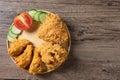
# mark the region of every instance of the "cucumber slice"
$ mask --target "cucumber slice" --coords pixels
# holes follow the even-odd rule
[[[10,42],[19,35],[17,34],[20,34],[21,30],[17,29],[14,25],[15,24],[12,24],[9,29],[7,36],[8,41],[10,41]]]
[[[11,24],[9,30],[11,30],[13,26],[13,24]]]
[[[37,10],[35,9],[30,9],[28,12],[33,19],[34,17],[35,13],[36,15]]]
[[[12,42],[14,38],[10,37],[12,36],[7,35],[7,37],[8,41]]]
[[[11,32],[13,31],[9,30],[8,35],[12,37],[12,38],[16,38],[18,35],[19,34],[15,34]]]
[[[34,17],[34,20],[39,21],[40,21],[39,18],[39,17],[42,12],[41,11],[37,11],[37,12]]]
[[[46,12],[42,12],[39,17],[39,19],[41,23],[45,20],[47,12],[46,14]]]
[[[20,34],[21,32],[22,31],[18,29],[13,25],[11,29],[12,33],[16,34]]]

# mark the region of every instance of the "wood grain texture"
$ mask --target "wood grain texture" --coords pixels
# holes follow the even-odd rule
[[[120,80],[120,0],[0,0],[0,78],[3,79],[31,79],[50,80]],[[18,69],[16,66],[9,57],[7,53],[6,44],[6,39],[7,31],[10,25],[13,21],[14,16],[19,13],[28,10],[32,8],[46,10],[59,14],[64,19],[67,24],[71,34],[72,41],[72,45],[69,57],[68,59],[61,67],[54,71],[46,74],[33,76],[29,74],[25,71],[21,69]]]

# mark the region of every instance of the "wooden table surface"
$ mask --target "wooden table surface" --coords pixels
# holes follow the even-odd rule
[[[0,0],[0,78],[3,79],[28,79],[53,80],[120,80],[120,0]],[[14,63],[12,61],[7,53],[6,44],[6,37],[8,29],[14,18],[16,14],[31,9],[31,8],[47,10],[58,14],[64,19],[67,24],[71,34],[72,42],[71,50],[69,56],[69,58],[61,67],[54,71],[46,74],[33,76],[29,74],[25,71],[21,69],[18,69]]]

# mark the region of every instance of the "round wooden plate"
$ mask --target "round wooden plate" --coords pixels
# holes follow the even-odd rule
[[[42,44],[44,41],[45,40],[38,38],[38,36],[34,34],[37,34],[38,28],[39,28],[41,24],[35,21],[33,21],[33,25],[31,25],[35,27],[31,27],[28,31],[23,31],[19,34],[17,38],[20,39],[26,39],[33,43],[33,44],[35,47],[39,47],[41,43]],[[68,35],[69,38],[67,43],[62,46],[65,46],[66,47],[68,54],[69,54],[71,46],[71,38],[70,33],[67,27],[66,28]],[[10,42],[7,40],[6,39],[7,45],[7,50],[9,47],[11,46],[9,46],[11,42]],[[48,12],[46,13],[51,13],[51,12],[43,10],[39,10],[41,11]],[[55,70],[53,69],[54,70],[49,70],[45,72],[43,73],[45,73]],[[14,59],[10,56],[14,63],[15,63]],[[53,13],[52,12],[52,14],[53,14]],[[32,36],[32,37],[31,38],[31,36]]]

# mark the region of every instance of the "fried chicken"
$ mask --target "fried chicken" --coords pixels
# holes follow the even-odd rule
[[[34,74],[40,74],[46,71],[46,66],[45,65],[41,60],[40,50],[39,52],[37,48],[34,49],[34,54],[33,59],[30,65],[29,72],[29,73]]]
[[[63,48],[58,44],[53,44],[49,42],[46,42],[42,44],[39,49],[41,51],[40,55],[41,53],[41,58],[42,60],[46,65],[48,69],[48,70],[52,70],[56,68],[64,62],[67,57],[67,52],[65,48]]]
[[[32,60],[32,55],[33,51],[32,53],[33,49],[33,46],[31,45],[27,45],[27,46],[23,53],[17,57],[14,57],[15,62],[18,67],[26,69],[28,68]]]
[[[38,31],[38,37],[45,40],[46,41],[56,43],[60,43],[60,44],[68,41],[68,34],[66,28],[67,26],[66,25],[62,20],[59,15],[55,14],[54,14],[48,13],[50,14],[47,14],[45,21],[42,23]]]
[[[10,43],[10,46],[8,50],[9,55],[13,57],[20,55],[21,53],[28,44],[30,44],[30,41],[29,41],[25,39],[17,40],[19,39],[14,39],[12,43]]]
[[[60,16],[56,14],[48,13],[46,16],[46,18],[41,25],[41,22],[39,27],[40,27],[38,31],[36,29],[36,32],[38,32],[37,39],[35,33],[33,34],[34,33],[28,34],[34,29],[29,30],[26,34],[22,32],[22,36],[23,36],[22,38],[20,34],[18,38],[19,39],[14,39],[13,41],[9,43],[8,50],[9,55],[12,57],[18,67],[21,68],[25,69],[30,73],[34,75],[36,74],[40,74],[51,71],[55,69],[63,63],[67,58],[68,54],[67,49],[68,51],[69,42],[68,37],[69,39],[69,35],[68,33],[66,24],[63,21],[60,17]],[[40,47],[36,48],[36,43],[39,47],[40,44]],[[35,36],[33,37],[34,36],[31,37],[31,34]],[[30,36],[28,36],[29,34]],[[27,39],[29,40],[26,40]]]

